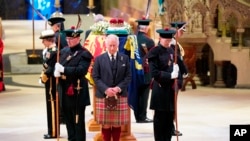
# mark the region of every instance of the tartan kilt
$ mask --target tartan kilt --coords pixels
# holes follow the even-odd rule
[[[125,97],[119,96],[118,99],[117,106],[116,110],[107,110],[105,107],[105,103],[104,99],[106,98],[97,98],[96,96],[96,102],[95,104],[96,108],[96,112],[95,117],[96,115],[96,121],[98,124],[105,125],[119,125],[117,126],[128,124],[130,120],[129,113],[129,109],[127,99],[127,97]]]

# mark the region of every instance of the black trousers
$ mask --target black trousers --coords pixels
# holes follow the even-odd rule
[[[57,137],[57,130],[61,131],[59,130],[61,129],[57,129],[56,112],[57,114],[56,107],[56,85],[55,78],[52,78],[50,77],[45,84],[45,92],[46,104],[47,118],[47,122],[48,134],[53,137]],[[49,88],[52,87],[52,89]]]
[[[173,121],[173,110],[172,112],[168,111],[161,111],[155,110],[154,118],[153,123],[154,135],[155,141],[171,141],[172,136],[171,131],[172,133]]]
[[[76,123],[76,107],[75,103],[70,102],[67,100],[65,100],[63,104],[63,110],[66,126],[67,130],[68,138],[69,141],[86,141],[86,137],[85,120],[85,106],[83,107],[78,107],[78,113],[79,117],[78,119],[78,123]]]
[[[147,118],[147,114],[148,100],[149,96],[150,86],[149,84],[145,84],[147,85],[143,85],[139,87],[137,91],[138,97],[138,102],[137,100],[138,105],[137,106],[138,108],[136,112],[134,112],[135,117],[136,121],[145,120]]]

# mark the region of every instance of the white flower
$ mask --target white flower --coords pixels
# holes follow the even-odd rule
[[[90,28],[91,29],[93,34],[98,35],[106,34],[105,33],[106,31],[109,26],[109,23],[106,21],[100,21],[98,22],[93,24]]]

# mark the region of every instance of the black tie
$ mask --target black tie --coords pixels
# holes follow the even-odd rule
[[[116,73],[116,68],[114,56],[115,55],[111,55],[111,65],[113,77],[115,77]]]

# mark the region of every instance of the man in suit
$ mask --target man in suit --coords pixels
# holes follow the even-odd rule
[[[129,57],[126,55],[118,52],[119,43],[119,39],[117,35],[111,34],[106,37],[106,44],[107,52],[102,54],[95,58],[92,75],[97,89],[95,94],[96,100],[96,120],[98,124],[102,125],[102,136],[104,141],[111,141],[111,137],[113,141],[119,141],[121,132],[121,125],[125,125],[129,123],[129,115],[127,111],[129,109],[127,101],[127,89],[131,79],[131,72],[130,68]],[[112,110],[105,107],[105,98],[109,97],[115,97],[117,100],[117,108]]]
[[[93,57],[89,51],[83,47],[80,43],[80,35],[83,31],[79,29],[73,27],[63,31],[66,35],[69,47],[63,48],[60,52],[60,59],[59,63],[56,63],[55,68],[54,74],[56,77],[60,77],[58,85],[58,90],[62,96],[60,99],[62,103],[62,110],[64,114],[65,121],[68,135],[68,141],[86,141],[85,118],[85,112],[86,106],[90,105],[90,98],[89,93],[88,82],[85,78],[92,59]]]
[[[138,87],[137,91],[138,91],[137,95],[138,95],[137,103],[137,107],[134,111],[135,118],[137,123],[148,123],[153,122],[153,120],[148,118],[147,115],[148,101],[150,89],[150,85],[151,77],[149,71],[148,63],[147,58],[147,54],[149,50],[155,46],[153,39],[152,39],[147,35],[149,28],[149,23],[152,21],[149,19],[141,18],[143,19],[139,19],[135,21],[138,22],[138,28],[137,39],[139,51],[140,56],[143,61],[144,81],[144,83]]]

